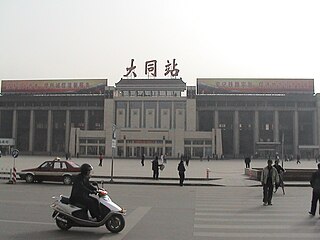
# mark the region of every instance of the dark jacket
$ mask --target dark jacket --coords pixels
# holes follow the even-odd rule
[[[185,172],[186,170],[183,162],[181,161],[178,165],[177,171],[178,170],[180,172]]]
[[[159,164],[157,159],[156,159],[152,161],[152,170],[154,171],[158,171],[159,169]]]
[[[320,192],[320,170],[317,171],[312,174],[312,176],[310,182],[311,186],[313,189],[313,191],[318,192]]]
[[[81,174],[79,174],[75,176],[73,180],[73,184],[70,198],[70,202],[73,203],[80,203],[84,202],[81,200],[86,199],[89,197],[89,194],[95,193],[97,189],[90,183],[88,178],[85,177]]]

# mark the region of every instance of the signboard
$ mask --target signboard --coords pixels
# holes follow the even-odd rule
[[[198,78],[197,81],[197,94],[238,94],[259,93],[263,94],[270,93],[268,94],[293,93],[303,93],[314,94],[314,79],[246,79],[242,79],[214,78]]]
[[[66,80],[60,79],[62,80],[3,80],[1,86],[2,94],[33,94],[62,93],[69,93],[67,94],[76,93],[104,93],[105,87],[107,84],[107,80],[103,79],[94,79]]]
[[[13,158],[17,158],[19,154],[19,150],[15,149],[11,151],[13,152],[11,153]]]
[[[14,146],[15,144],[15,139],[9,138],[0,138],[0,145],[3,146]]]

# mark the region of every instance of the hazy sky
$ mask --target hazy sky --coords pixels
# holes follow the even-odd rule
[[[0,0],[0,79],[102,78],[107,78],[112,86],[126,73],[126,67],[130,67],[130,60],[135,58],[136,72],[140,78],[145,78],[144,69],[146,60],[158,60],[158,77],[164,77],[166,61],[175,58],[180,70],[179,76],[189,85],[196,85],[196,78],[202,77],[215,78],[219,77],[254,78],[314,78],[316,92],[320,92],[320,0],[270,0],[266,1],[256,0],[123,0],[73,0]]]

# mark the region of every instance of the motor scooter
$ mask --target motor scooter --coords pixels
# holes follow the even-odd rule
[[[88,209],[80,204],[70,204],[69,198],[62,195],[58,198],[56,197],[52,197],[57,200],[55,200],[51,207],[54,211],[52,215],[53,219],[56,221],[56,225],[62,230],[68,230],[72,227],[99,227],[105,225],[108,230],[113,233],[118,233],[122,231],[125,226],[125,222],[124,215],[126,214],[126,210],[122,208],[112,201],[108,195],[107,191],[99,187],[96,195],[100,205],[101,217],[101,221],[94,221],[89,218],[88,213]]]

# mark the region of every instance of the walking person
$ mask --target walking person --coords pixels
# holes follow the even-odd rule
[[[274,166],[272,167],[276,168],[277,171],[279,176],[279,184],[277,184],[275,185],[275,189],[274,193],[276,193],[279,187],[281,187],[283,192],[283,195],[285,195],[284,184],[284,175],[285,171],[283,167],[279,165],[279,160],[276,160]]]
[[[99,155],[99,166],[103,167],[102,166],[103,156],[101,152]]]
[[[246,158],[245,156],[245,162],[246,168],[250,168],[250,165],[251,159],[248,155]]]
[[[297,162],[295,163],[300,164],[301,164],[300,157],[301,159],[300,154],[298,154],[297,157]]]
[[[182,186],[183,186],[183,184],[185,177],[185,171],[186,171],[183,160],[182,159],[178,165],[178,168],[177,169],[179,173],[179,185]]]
[[[144,166],[145,154],[142,154],[141,159],[141,165]]]
[[[152,163],[153,179],[158,180],[159,176],[159,169],[158,156],[156,156],[154,160],[153,159]]]
[[[261,181],[263,188],[263,204],[264,206],[268,205],[272,205],[273,186],[277,183],[279,182],[279,177],[277,171],[272,165],[272,160],[269,159],[267,162],[268,165],[264,168],[263,169],[261,173]]]
[[[310,182],[312,189],[313,189],[312,194],[311,209],[309,213],[310,215],[315,216],[317,206],[317,202],[320,201],[320,163],[316,166],[318,166],[318,170],[312,174],[312,176]],[[319,210],[319,215],[320,213],[320,208]]]

